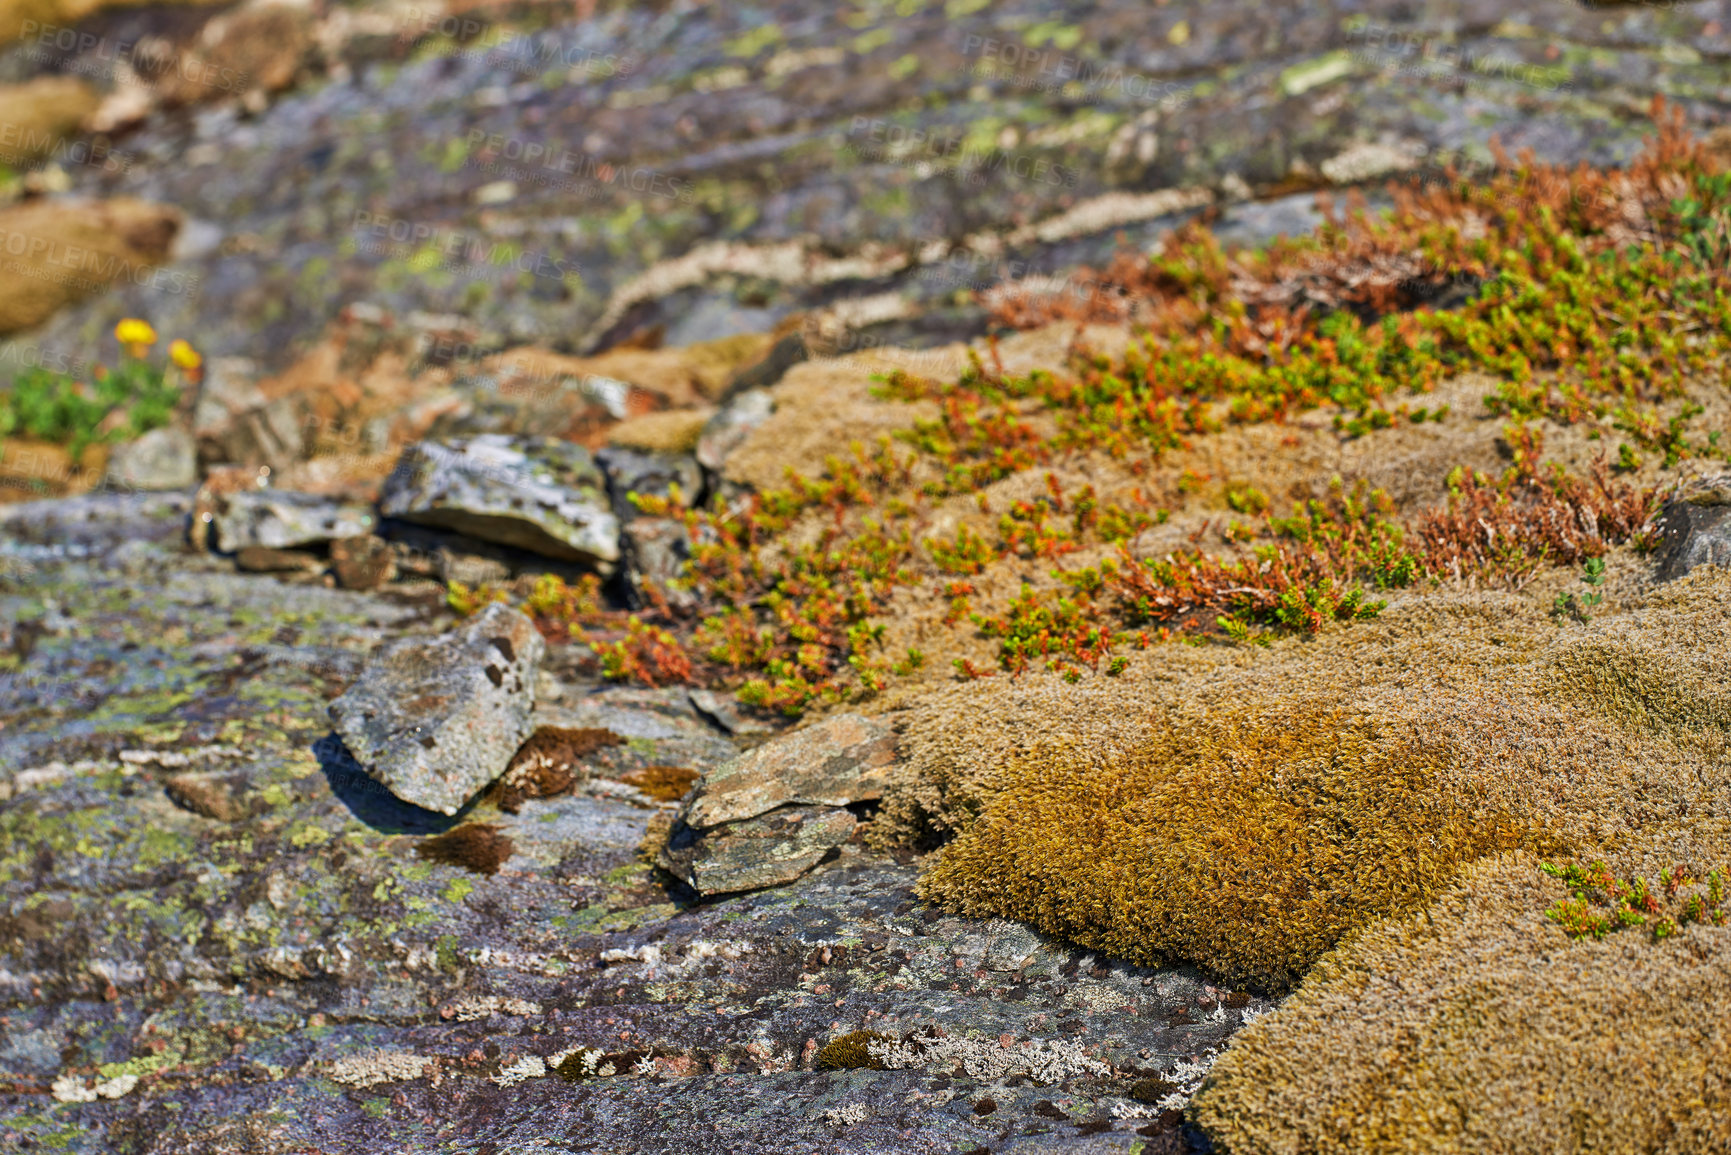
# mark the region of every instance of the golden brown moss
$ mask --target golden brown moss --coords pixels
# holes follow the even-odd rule
[[[1254,651],[1166,649],[1167,666],[1128,673],[1116,703],[1099,691],[1039,682],[971,686],[911,710],[903,738],[914,772],[885,799],[878,838],[955,835],[921,883],[926,897],[962,912],[1019,918],[1109,953],[1144,961],[1187,959],[1234,980],[1284,987],[1353,929],[1424,907],[1470,861],[1517,848],[1594,857],[1627,849],[1678,815],[1731,816],[1731,772],[1723,723],[1731,574],[1707,569],[1589,626],[1560,627],[1513,595],[1410,598],[1378,623]]]
[[[816,1070],[870,1069],[875,1070],[885,1070],[882,1060],[872,1055],[869,1048],[872,1043],[889,1043],[894,1041],[888,1036],[875,1032],[860,1030],[836,1038],[818,1052],[815,1062]]]
[[[1567,894],[1530,856],[1517,853],[1479,864],[1423,913],[1371,927],[1325,961],[1284,1007],[1238,1034],[1193,1103],[1193,1117],[1230,1152],[1517,1152],[1560,1151],[1702,1153],[1731,1149],[1731,987],[1723,981],[1731,962],[1731,929],[1695,925],[1658,944],[1640,933],[1573,941],[1544,913]],[[1620,864],[1630,870],[1654,868],[1638,856]]]
[[[507,813],[518,813],[526,800],[556,796],[570,790],[586,773],[584,759],[599,750],[623,744],[624,739],[607,729],[542,726],[519,748],[501,779],[497,791],[498,805]]]
[[[417,855],[433,861],[464,868],[482,874],[493,875],[515,851],[514,842],[493,825],[469,823],[421,842],[415,848]]]
[[[657,801],[676,801],[687,793],[698,777],[697,770],[685,767],[663,766],[648,766],[631,771],[622,776],[621,781],[636,788]]]
[[[1043,752],[939,860],[921,884],[925,897],[968,914],[1008,914],[1112,955],[1148,964],[1182,958],[1231,979],[1267,987],[1288,987],[1347,931],[1375,917],[1415,909],[1449,882],[1459,865],[1500,849],[1556,842],[1534,822],[1509,815],[1480,797],[1450,789],[1446,767],[1452,752],[1380,719],[1350,719],[1321,703],[1304,702],[1254,713],[1171,722],[1128,759],[1106,763],[1060,746]]]

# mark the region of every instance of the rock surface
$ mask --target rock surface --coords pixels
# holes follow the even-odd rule
[[[340,587],[353,590],[370,590],[377,589],[395,576],[397,569],[394,552],[390,543],[374,534],[341,539],[332,543],[330,549],[332,571]]]
[[[749,819],[791,803],[836,807],[880,798],[895,768],[895,734],[881,721],[855,714],[838,715],[770,741],[707,773],[680,816],[687,826],[700,830]]]
[[[1664,581],[1674,580],[1702,565],[1731,566],[1731,477],[1706,485],[1666,506],[1659,520],[1661,542],[1658,554],[1657,576]]]
[[[115,447],[107,464],[107,481],[110,486],[123,489],[164,490],[188,489],[198,483],[196,446],[190,434],[180,427],[171,425],[154,430],[129,443]]]
[[[921,906],[911,891],[918,870],[843,842],[835,859],[785,886],[703,904],[640,860],[655,809],[606,788],[656,765],[714,769],[738,751],[684,693],[571,683],[547,724],[605,728],[627,740],[589,755],[590,786],[504,815],[479,802],[468,819],[496,824],[517,850],[493,876],[416,857],[419,836],[443,828],[398,802],[326,741],[325,700],[357,683],[369,646],[426,635],[421,610],[379,596],[239,574],[222,558],[174,552],[190,501],[183,495],[128,494],[10,507],[0,517],[0,835],[33,857],[0,857],[0,959],[8,1004],[0,1019],[0,1131],[24,1150],[161,1155],[430,1152],[463,1142],[522,1150],[562,1135],[632,1153],[673,1150],[697,1137],[743,1155],[819,1152],[947,1153],[962,1144],[999,1150],[1187,1152],[1181,1126],[1128,1094],[1137,1081],[1207,1059],[1266,999],[1229,999],[1190,968],[1137,968],[1101,959],[1011,924],[955,918]],[[859,1028],[900,1036],[943,1031],[962,1057],[891,1070],[815,1070],[822,1045]],[[135,546],[178,558],[131,575],[106,568],[103,558]],[[569,1083],[554,1070],[576,1050],[595,1054],[595,1075]],[[1060,1044],[1111,1069],[1102,1076],[1080,1062],[1034,1061]],[[1042,1079],[990,1073],[1019,1065],[1048,1072]]]
[[[748,438],[750,434],[770,417],[774,408],[773,396],[768,389],[748,389],[732,398],[708,421],[700,435],[695,453],[698,463],[713,473],[719,473],[728,455]]]
[[[520,611],[495,603],[462,629],[431,639],[407,639],[388,646],[370,662],[358,683],[330,705],[329,716],[348,749],[373,778],[405,802],[447,815],[455,815],[474,794],[498,777],[532,729],[533,685],[545,645],[532,623]]]
[[[423,443],[406,450],[380,496],[380,510],[386,515],[425,525],[450,529],[476,538],[610,571],[620,557],[618,520],[609,505],[604,478],[588,451],[579,445],[545,438],[517,438],[488,434],[448,444]]]
[[[227,554],[251,547],[281,550],[326,543],[342,538],[369,535],[377,525],[377,518],[366,506],[339,503],[312,495],[288,491],[250,489],[219,496],[212,521],[217,549]]]
[[[658,857],[658,863],[705,896],[752,890],[793,881],[819,863],[853,834],[858,820],[847,810],[834,807],[791,805],[701,835],[684,827]]]

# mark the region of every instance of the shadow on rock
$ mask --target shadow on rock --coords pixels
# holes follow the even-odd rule
[[[333,793],[359,821],[383,833],[422,834],[439,834],[458,826],[472,807],[473,801],[455,815],[450,816],[403,801],[370,776],[350,752],[340,737],[333,732],[313,744],[312,749]]]

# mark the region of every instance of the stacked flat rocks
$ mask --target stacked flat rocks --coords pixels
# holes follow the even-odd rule
[[[704,895],[749,890],[791,881],[815,866],[853,834],[858,823],[848,805],[880,799],[896,768],[895,736],[883,722],[853,714],[835,716],[755,748],[706,774],[685,802],[658,863]]]

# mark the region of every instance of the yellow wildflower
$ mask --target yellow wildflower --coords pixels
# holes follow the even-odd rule
[[[157,341],[157,334],[148,322],[134,318],[125,318],[117,324],[114,333],[118,342],[124,346],[136,357],[142,357],[147,349]]]
[[[203,362],[201,356],[185,339],[176,339],[169,345],[169,355],[173,364],[184,371],[190,372],[199,368]]]

